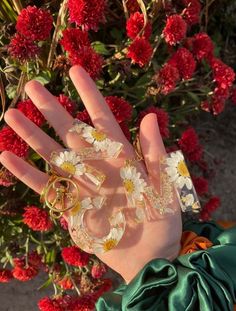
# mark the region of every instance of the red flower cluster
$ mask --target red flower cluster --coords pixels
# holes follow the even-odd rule
[[[168,63],[166,63],[162,68],[155,76],[154,78],[156,82],[158,87],[160,87],[160,92],[165,95],[173,91],[174,90],[179,79],[180,78],[178,69],[174,66]]]
[[[17,135],[13,129],[8,126],[4,126],[0,131],[0,151],[10,151],[16,154],[17,156],[22,157],[26,157],[28,153],[29,147],[23,139]]]
[[[57,99],[62,106],[66,109],[69,114],[73,115],[75,111],[76,105],[76,103],[70,99],[70,98],[63,94],[60,94],[57,98]]]
[[[41,258],[36,252],[32,252],[32,253],[28,255],[28,264],[26,264],[26,259],[24,258],[14,258],[13,260],[14,264],[14,268],[12,271],[13,277],[23,282],[26,281],[28,281],[32,279],[38,274],[40,267],[41,263],[42,265]]]
[[[132,39],[135,39],[140,33],[144,26],[144,15],[138,12],[133,13],[135,14],[131,14],[130,18],[127,21],[126,26],[127,36]],[[143,32],[143,38],[149,40],[152,32],[152,27],[149,21],[147,23]]]
[[[182,0],[183,4],[185,7],[181,14],[187,23],[189,26],[199,23],[201,9],[201,5],[199,0]]]
[[[25,116],[33,122],[40,127],[45,121],[45,119],[41,112],[40,112],[30,99],[17,103],[17,109],[21,111]]]
[[[185,80],[190,79],[193,75],[195,71],[196,67],[196,62],[191,52],[185,48],[179,48],[172,56],[169,60],[168,63],[173,66],[177,68],[179,72],[181,78]]]
[[[22,35],[18,33],[16,33],[12,38],[8,46],[8,52],[12,58],[18,59],[21,63],[23,63],[30,60],[38,55],[40,50],[38,46],[30,39],[25,37]]]
[[[101,262],[100,263],[94,264],[91,270],[91,274],[93,278],[97,278],[98,279],[102,277],[107,271],[107,269],[105,265]]]
[[[28,206],[24,208],[25,211],[23,215],[23,222],[30,228],[35,231],[47,231],[51,229],[52,229],[53,224],[47,212],[44,210],[35,206]]]
[[[83,266],[87,265],[89,260],[89,254],[88,254],[85,252],[84,252],[77,247],[76,246],[73,246],[69,247],[64,247],[62,250],[61,254],[65,262],[71,265],[80,267]]]
[[[197,193],[201,196],[207,193],[209,189],[208,188],[208,182],[205,178],[201,177],[192,177],[193,183]]]
[[[28,6],[22,10],[21,11],[19,16],[18,17],[16,27],[17,31],[27,38],[31,39],[33,41],[40,41],[45,40],[49,37],[52,26],[53,20],[51,15],[50,12],[40,8],[38,8],[35,6]]]
[[[88,124],[89,125],[93,126],[93,124],[89,115],[86,109],[85,109],[82,111],[77,113],[76,118],[81,121]]]
[[[141,68],[151,60],[152,52],[153,54],[153,49],[149,41],[144,38],[141,38],[139,37],[135,39],[129,47],[128,50],[127,57],[132,59],[133,62],[138,64]]]
[[[6,269],[0,269],[0,283],[6,283],[10,281],[13,277],[12,272],[10,270]]]
[[[115,117],[118,123],[125,121],[127,122],[131,120],[133,107],[127,101],[122,98],[115,96],[107,96],[105,99],[107,103]]]
[[[169,116],[167,112],[163,109],[154,107],[150,107],[145,110],[139,113],[138,120],[137,122],[139,126],[144,116],[150,113],[154,113],[156,114],[159,128],[162,138],[166,138],[169,137],[169,128],[168,130],[169,122]]]
[[[64,277],[58,280],[55,280],[55,283],[59,285],[59,286],[65,290],[72,289],[74,288],[74,286],[70,276],[66,275]]]
[[[210,198],[208,202],[204,205],[202,210],[200,214],[200,218],[202,221],[206,221],[210,219],[211,214],[219,207],[221,202],[220,203],[220,198],[216,196]]]
[[[90,75],[94,79],[98,78],[102,70],[103,58],[92,49],[88,36],[88,33],[79,29],[75,29],[71,28],[72,29],[67,29],[63,31],[63,37],[60,42],[64,49],[68,52],[70,61],[74,65],[79,65],[83,67]]]
[[[186,35],[187,29],[187,25],[186,23],[180,15],[176,14],[168,17],[167,20],[166,25],[163,31],[163,35],[167,44],[171,45],[175,45],[184,39]]]
[[[210,37],[205,33],[197,33],[192,39],[192,50],[193,54],[198,61],[200,61],[203,59],[208,59],[212,58],[213,55],[214,45]]]
[[[71,304],[70,309],[72,311],[93,311],[95,307],[95,301],[93,296],[91,295],[86,295],[78,298],[74,298],[74,299]]]
[[[192,127],[190,127],[182,133],[182,135],[178,143],[181,149],[186,155],[188,159],[192,162],[196,162],[200,160],[202,156],[202,146],[200,145],[198,137],[195,131]]]
[[[106,1],[104,0],[69,0],[68,4],[70,20],[71,22],[75,22],[78,26],[83,26],[85,30],[91,30],[89,29],[97,30],[100,22],[105,22],[105,13]]]

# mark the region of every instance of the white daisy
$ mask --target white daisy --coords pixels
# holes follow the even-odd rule
[[[172,152],[168,158],[166,159],[166,163],[168,167],[165,169],[167,173],[170,178],[170,181],[175,183],[177,187],[181,188],[182,189],[186,184],[186,187],[190,190],[191,190],[193,186],[188,169],[185,163],[184,158],[180,150],[175,152]]]
[[[124,232],[123,228],[112,228],[110,232],[105,238],[98,242],[95,242],[93,246],[94,253],[97,254],[101,254],[106,252],[112,249],[117,246],[117,245],[121,239],[124,233]]]
[[[80,162],[80,158],[74,151],[70,151],[66,150],[67,151],[59,152],[60,153],[54,152],[52,155],[50,161],[51,163],[60,168],[64,171],[68,173],[73,176],[77,177],[83,175],[85,171],[85,165],[81,163]]]

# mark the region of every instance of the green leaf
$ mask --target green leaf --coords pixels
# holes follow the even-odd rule
[[[45,260],[47,264],[50,264],[55,262],[56,255],[55,248],[54,248],[46,254],[46,260]]]
[[[199,104],[200,101],[198,96],[194,93],[192,92],[188,92],[188,96],[196,103]]]
[[[30,157],[33,162],[34,160],[34,162],[39,160],[40,158],[41,160],[41,156],[39,154],[35,153],[33,153]]]
[[[143,86],[150,82],[151,79],[153,75],[151,72],[149,72],[145,73],[140,79],[138,79],[135,85],[138,86]]]
[[[97,53],[100,54],[104,55],[108,55],[110,54],[105,45],[105,44],[99,41],[96,41],[92,43],[92,46]]]
[[[8,84],[5,89],[7,95],[9,99],[13,99],[15,97],[17,90],[17,85]]]
[[[33,79],[38,81],[44,85],[49,83],[51,81],[52,75],[50,71],[46,70],[44,71],[43,71],[37,76],[33,78]]]
[[[52,278],[49,278],[48,280],[39,287],[36,289],[39,290],[44,289],[48,287],[52,282]]]

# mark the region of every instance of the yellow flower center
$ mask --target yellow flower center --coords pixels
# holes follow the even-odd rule
[[[79,201],[76,206],[72,209],[71,208],[70,213],[73,217],[74,216],[81,210],[81,204]]]
[[[124,182],[124,186],[127,192],[130,194],[134,192],[135,186],[132,180],[128,179],[125,179]]]
[[[110,239],[106,241],[105,241],[103,245],[103,247],[104,251],[108,251],[115,247],[117,244],[117,240],[115,239]]]
[[[75,165],[74,165],[70,162],[68,161],[66,161],[60,165],[60,168],[66,172],[73,175],[75,174],[76,169]]]
[[[91,134],[92,136],[95,140],[100,142],[106,139],[106,135],[105,134],[100,132],[96,130],[93,130]]]
[[[183,160],[179,162],[177,166],[178,173],[182,176],[184,177],[188,177],[190,176],[189,173],[188,169],[184,161]]]

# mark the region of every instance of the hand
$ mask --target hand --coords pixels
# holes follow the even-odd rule
[[[156,258],[165,258],[169,260],[175,259],[178,255],[182,230],[180,206],[174,199],[175,213],[157,217],[154,221],[146,221],[135,225],[131,218],[127,203],[126,197],[122,189],[119,171],[125,159],[131,159],[135,157],[133,146],[127,140],[100,92],[87,73],[80,66],[73,66],[70,71],[70,76],[80,96],[83,101],[96,129],[105,133],[110,139],[120,142],[124,145],[121,158],[108,160],[94,161],[93,166],[105,173],[107,177],[101,189],[99,194],[111,197],[106,207],[97,214],[92,212],[87,218],[88,226],[94,234],[103,235],[107,233],[107,215],[123,207],[127,223],[125,233],[117,247],[105,253],[97,256],[104,262],[121,275],[128,283],[149,260]],[[45,89],[39,82],[32,80],[26,84],[25,91],[55,130],[64,143],[66,147],[77,151],[88,145],[72,133],[68,132],[73,123],[73,119],[62,106],[58,104],[56,98]],[[167,154],[161,138],[155,114],[147,114],[142,121],[140,128],[140,141],[145,163],[146,176],[153,186],[157,187],[159,174],[158,165],[159,158]],[[63,147],[45,133],[16,109],[9,109],[5,115],[5,121],[40,155],[49,162],[51,153],[56,150],[63,150]],[[19,179],[35,191],[40,194],[48,181],[49,176],[32,166],[27,162],[10,152],[4,151],[0,156],[1,163]],[[80,187],[80,193],[82,197],[98,195],[95,191],[81,182]],[[145,165],[139,164],[140,170]],[[66,219],[69,214],[65,214]]]

